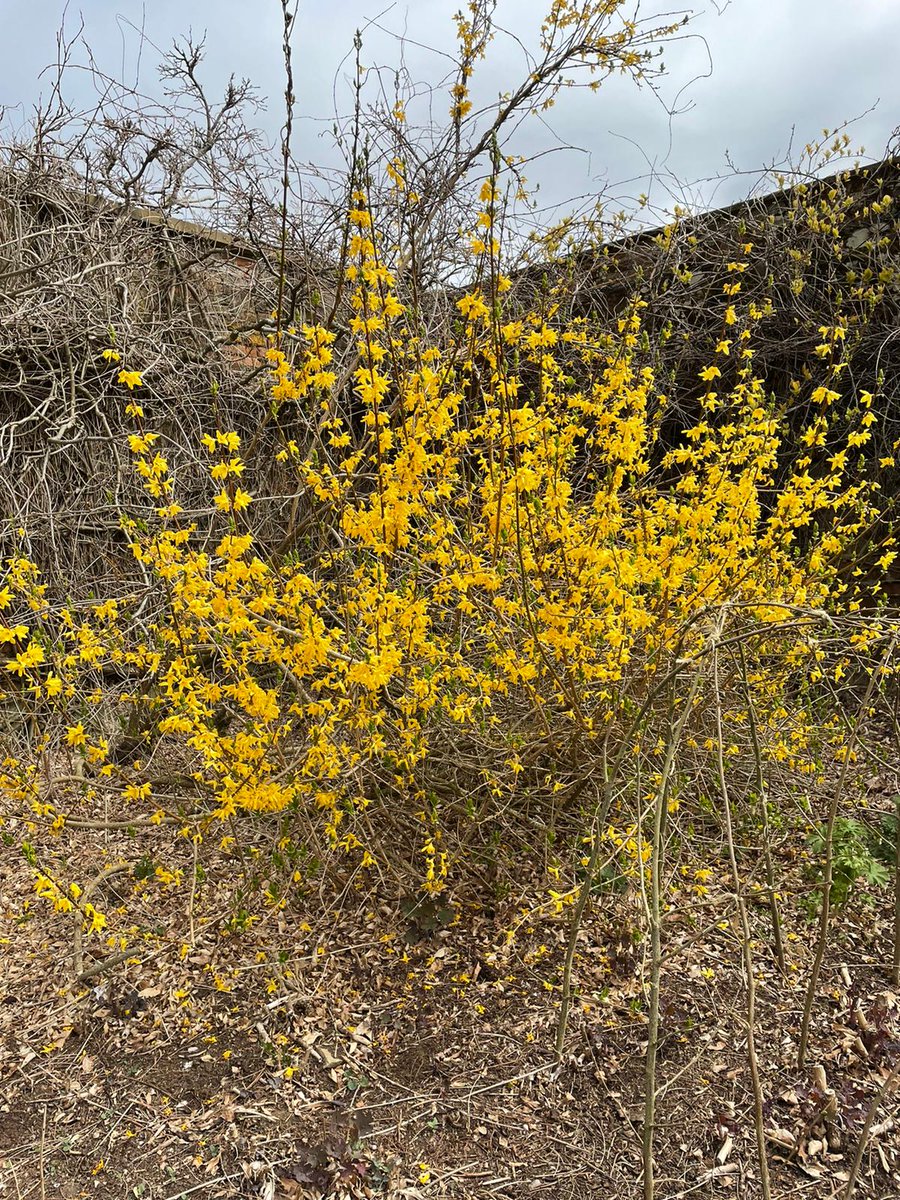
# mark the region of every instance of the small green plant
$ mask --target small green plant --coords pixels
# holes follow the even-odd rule
[[[156,865],[151,857],[144,855],[135,864],[133,870],[133,875],[136,881],[140,881],[150,878],[155,872]]]
[[[831,892],[831,903],[837,906],[845,905],[860,883],[866,892],[885,887],[890,881],[890,874],[879,852],[879,833],[865,824],[852,818],[837,818],[834,825],[833,838],[833,872]],[[824,827],[819,827],[809,838],[811,852],[820,860],[825,851]]]

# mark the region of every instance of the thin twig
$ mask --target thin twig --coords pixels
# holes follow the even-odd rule
[[[831,792],[825,831],[825,857],[821,889],[822,895],[815,957],[809,976],[804,1002],[798,1053],[798,1066],[804,1067],[808,1048],[810,1026],[820,972],[827,946],[829,932],[834,861],[834,831],[840,803],[852,763],[855,749],[873,692],[894,650],[898,637],[895,631],[877,667],[872,670],[867,688],[848,739],[843,748],[843,760],[840,775]]]
[[[747,1053],[754,1100],[754,1122],[761,1189],[765,1200],[770,1200],[771,1195],[765,1135],[764,1101],[755,1039],[756,987],[750,928],[742,881],[736,855],[731,808],[731,799],[727,783],[724,758],[724,737],[719,672],[719,655],[717,647],[713,653],[713,682],[715,698],[716,740],[716,767],[723,810],[734,891],[741,928],[743,957],[747,988]]]
[[[871,1101],[863,1128],[858,1141],[844,1196],[845,1200],[851,1200],[856,1185],[863,1156],[874,1121],[881,1103],[897,1081],[900,1074],[900,1056],[883,1082],[881,1087],[875,1097]]]
[[[670,734],[656,795],[651,847],[649,905],[650,961],[650,1001],[648,1017],[648,1040],[645,1064],[644,1091],[644,1122],[642,1134],[643,1200],[655,1200],[654,1150],[655,1112],[657,1095],[656,1080],[656,1067],[659,1039],[662,905],[662,875],[664,864],[664,832],[673,769],[677,751],[686,722],[692,711],[701,678],[699,667],[694,673],[690,688],[678,720],[672,724],[675,700],[673,694],[669,708]]]

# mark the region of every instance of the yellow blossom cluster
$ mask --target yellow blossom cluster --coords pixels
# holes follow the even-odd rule
[[[346,274],[354,361],[343,393],[334,369],[334,332],[309,324],[271,341],[268,351],[273,415],[302,408],[312,433],[305,443],[285,436],[276,455],[296,478],[322,536],[300,555],[266,556],[257,547],[248,467],[237,431],[221,428],[204,434],[216,535],[210,539],[178,504],[164,444],[130,394],[144,383],[140,373],[121,369],[134,469],[153,505],[156,525],[126,521],[132,552],[163,597],[148,630],[130,628],[128,603],[100,599],[89,611],[56,613],[53,635],[38,574],[25,557],[9,558],[0,595],[0,642],[12,648],[3,671],[57,713],[76,695],[74,679],[114,661],[141,679],[132,696],[156,739],[188,759],[191,779],[215,817],[305,809],[320,816],[329,843],[373,867],[379,855],[360,835],[391,795],[407,796],[416,809],[423,887],[441,892],[451,868],[436,803],[426,786],[435,750],[464,737],[491,749],[490,794],[513,803],[529,758],[512,733],[523,728],[536,745],[591,755],[683,663],[700,662],[717,635],[711,615],[728,610],[771,630],[755,646],[753,686],[760,713],[778,727],[774,682],[790,671],[821,671],[825,653],[797,627],[783,629],[785,614],[820,609],[835,601],[839,552],[872,517],[871,490],[848,479],[849,457],[870,438],[872,393],[861,394],[858,422],[837,443],[828,415],[839,398],[844,327],[839,318],[820,331],[824,375],[795,458],[785,460],[786,419],[754,367],[754,331],[770,309],[740,300],[751,244],[730,264],[714,358],[702,371],[697,417],[675,438],[663,434],[664,395],[640,348],[646,339],[644,303],[636,298],[610,327],[596,318],[568,316],[552,297],[530,311],[515,303],[502,267],[495,178],[485,182],[471,246],[479,263],[478,282],[457,300],[453,330],[444,341],[428,342],[398,290],[364,190],[354,191],[349,212]],[[89,707],[61,724],[60,743],[107,775],[116,774]],[[605,841],[638,874],[649,853],[638,823],[611,824]],[[139,767],[121,778],[122,800],[165,816]],[[800,722],[776,742],[788,760],[807,762],[812,741]],[[559,2],[557,20],[573,20],[576,6]],[[42,893],[59,905],[66,898],[41,882]]]

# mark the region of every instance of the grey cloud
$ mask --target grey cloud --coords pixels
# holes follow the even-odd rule
[[[881,102],[854,125],[850,135],[878,158],[898,120],[895,51],[900,41],[900,6],[890,0],[856,0],[851,12],[838,0],[736,0],[719,15],[711,8],[664,54],[670,75],[659,84],[663,105],[647,87],[639,91],[626,79],[612,79],[600,93],[566,92],[544,122],[532,118],[521,126],[510,149],[531,155],[563,142],[582,149],[544,156],[526,171],[545,205],[559,205],[573,197],[591,197],[606,182],[623,199],[647,190],[651,164],[661,175],[650,194],[663,205],[687,186],[684,194],[708,203],[726,203],[748,189],[754,171],[785,152],[794,127],[794,147]],[[133,83],[140,63],[140,84],[154,89],[155,52],[147,45],[141,51],[135,26],[162,50],[188,31],[207,32],[207,79],[220,88],[230,73],[250,77],[270,102],[259,120],[274,141],[281,122],[280,10],[276,0],[153,0],[145,6],[135,0],[91,0],[82,4],[86,36],[102,68]],[[294,46],[298,100],[297,155],[327,166],[339,162],[329,136],[336,71],[339,108],[345,112],[351,99],[338,65],[351,48],[354,31],[386,7],[368,0],[309,0],[301,5]],[[0,0],[0,105],[28,110],[48,83],[37,80],[40,69],[53,59],[63,6],[60,0]],[[410,37],[403,56],[411,78],[438,80],[451,66],[445,55],[453,50],[452,16],[459,0],[420,0],[414,5],[395,4],[379,19],[381,27]],[[497,33],[475,97],[485,103],[523,74],[524,54],[512,37]],[[499,0],[497,21],[533,47],[544,4],[536,0]],[[370,24],[364,35],[363,58],[368,65],[397,65],[400,51],[397,39]],[[726,152],[747,175],[715,182],[727,169]],[[77,29],[78,11],[73,4],[66,15],[69,31]],[[677,100],[682,112],[669,122],[664,106]],[[86,79],[73,85],[85,97]],[[446,114],[445,97],[435,111]]]

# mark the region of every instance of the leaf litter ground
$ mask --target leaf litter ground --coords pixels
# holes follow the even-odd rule
[[[0,991],[0,1197],[142,1197],[146,1200],[325,1197],[626,1197],[640,1195],[647,965],[633,895],[599,894],[580,934],[576,976],[578,992],[562,1062],[554,1061],[553,1040],[569,916],[543,909],[522,920],[526,883],[489,908],[460,899],[417,905],[341,877],[298,888],[285,908],[257,904],[258,919],[233,920],[243,905],[236,859],[204,852],[205,881],[194,888],[119,872],[103,880],[93,901],[109,916],[110,931],[128,936],[131,957],[103,971],[95,967],[115,952],[95,937],[84,940],[82,969],[95,974],[73,982],[73,923],[35,899],[18,850],[0,847],[0,934],[4,951]],[[766,910],[753,908],[759,993],[757,1037],[774,1196],[841,1197],[869,1106],[900,1053],[900,1000],[890,986],[890,929],[886,902],[841,912],[822,974],[809,1057],[825,1076],[796,1067],[796,1044],[814,929],[798,907],[788,931],[789,972],[783,979],[768,945]],[[759,1196],[741,962],[731,895],[713,890],[703,898],[674,894],[666,923],[656,1144],[658,1197]],[[871,1125],[856,1196],[900,1198],[900,1126],[896,1097],[886,1095]],[[91,840],[64,830],[59,843],[73,878],[93,879],[119,857],[135,862],[135,838],[117,830]],[[155,828],[140,834],[141,861],[180,861],[185,881],[195,872],[190,843],[173,852],[170,831]]]

